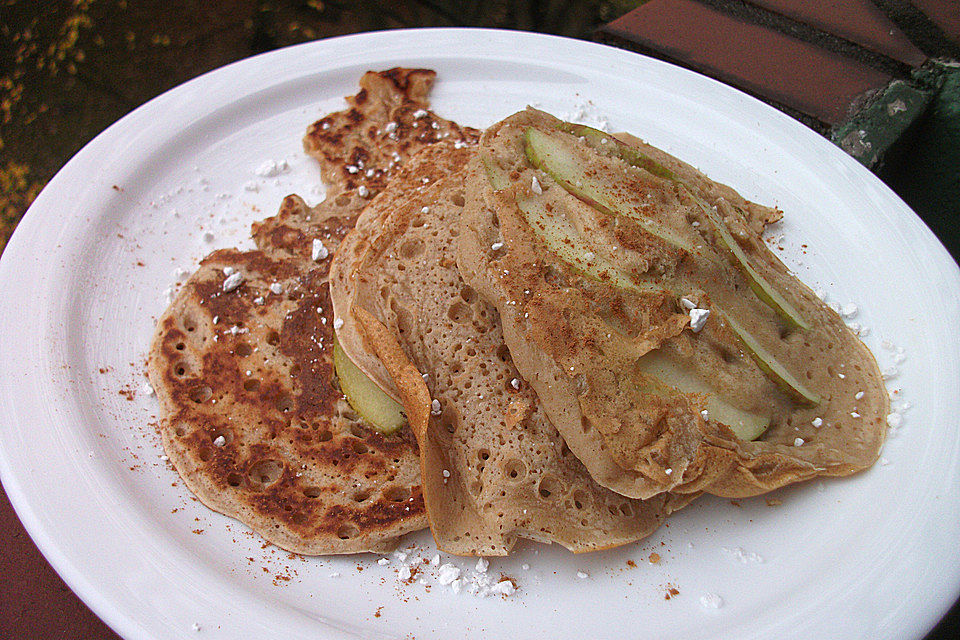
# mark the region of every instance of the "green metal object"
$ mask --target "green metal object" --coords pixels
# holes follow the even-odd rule
[[[939,89],[928,110],[915,129],[894,149],[888,162],[878,172],[878,176],[910,205],[946,246],[955,259],[960,259],[960,67],[943,64]]]
[[[929,87],[917,86],[902,80],[893,80],[883,89],[875,95],[849,119],[831,132],[830,140],[871,170],[881,165],[888,150],[895,145],[924,114],[935,95],[935,90]]]

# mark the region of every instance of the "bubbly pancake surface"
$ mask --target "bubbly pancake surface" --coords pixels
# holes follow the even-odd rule
[[[519,375],[506,348],[496,311],[461,280],[454,258],[464,193],[462,169],[434,183],[401,204],[367,207],[345,244],[364,249],[347,249],[336,256],[332,277],[334,306],[344,328],[364,323],[361,310],[377,320],[418,369],[431,392],[421,402],[435,401],[426,421],[412,424],[421,445],[424,497],[435,539],[442,550],[463,555],[504,555],[519,538],[558,543],[576,552],[609,548],[649,536],[669,511],[687,501],[660,495],[646,502],[628,499],[595,484],[550,423],[530,386]],[[345,350],[358,361],[381,350],[360,327],[341,338]],[[447,148],[460,161],[447,161],[446,165],[463,165],[474,150]]]

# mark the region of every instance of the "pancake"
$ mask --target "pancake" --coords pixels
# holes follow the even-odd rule
[[[457,257],[463,279],[498,310],[512,358],[567,443],[599,483],[629,497],[646,498],[664,492],[705,491],[730,498],[754,495],[818,475],[847,475],[871,466],[884,440],[888,399],[873,355],[842,322],[766,248],[759,231],[780,213],[747,202],[673,158],[673,171],[644,152],[649,150],[529,109],[488,128],[481,139],[479,159],[470,166]],[[756,440],[738,435],[730,418],[764,428]]]
[[[354,411],[339,390],[332,366],[333,319],[327,280],[330,257],[374,193],[404,165],[405,156],[445,137],[459,144],[478,135],[428,112],[427,95],[436,74],[426,69],[398,69],[364,74],[358,94],[347,98],[350,108],[317,121],[309,130],[304,143],[307,150],[319,157],[328,197],[312,210],[297,196],[286,197],[277,215],[252,225],[258,251],[221,250],[207,257],[159,321],[149,357],[148,372],[161,404],[161,434],[165,450],[188,487],[210,508],[237,518],[280,547],[307,555],[390,550],[402,534],[427,526],[419,479],[419,453],[409,427],[392,436],[383,436]],[[244,275],[237,289],[224,291],[225,267]],[[404,125],[390,128],[386,143],[370,132],[396,121]],[[364,174],[349,171],[350,161],[364,167]],[[422,182],[404,187],[415,192]]]
[[[190,490],[208,507],[242,521],[269,541],[290,551],[309,555],[391,550],[402,534],[423,528],[427,520],[420,486],[418,445],[408,428],[393,436],[382,436],[353,411],[338,388],[332,366],[333,314],[327,279],[330,261],[271,256],[263,252],[223,249],[205,258],[159,321],[149,356],[148,373],[161,405],[160,430],[165,451]],[[350,226],[334,211],[308,210],[298,197],[289,196],[282,209],[292,215],[311,216],[317,234],[331,253]]]
[[[389,375],[405,405],[420,444],[424,499],[436,543],[444,551],[460,555],[506,555],[519,538],[559,544],[575,552],[593,551],[637,541],[654,531],[669,511],[689,501],[689,497],[658,496],[646,502],[629,499],[596,485],[548,420],[532,388],[520,376],[505,345],[496,311],[461,280],[454,258],[464,193],[462,168],[440,179],[401,203],[390,198],[394,183],[361,214],[356,230],[348,235],[332,266],[332,294],[336,316],[344,322],[338,333],[342,347],[356,363],[376,358],[380,363],[373,376]],[[439,154],[444,146],[454,159],[445,164],[462,166],[474,151],[441,144],[433,149]]]
[[[479,131],[442,118],[429,110],[428,96],[437,73],[427,69],[394,68],[386,71],[364,73],[359,82],[361,89],[357,94],[346,98],[348,109],[327,115],[310,126],[303,140],[303,149],[320,163],[323,181],[335,192],[356,192],[366,198],[376,195],[409,157],[425,147],[442,140],[463,144],[477,142]]]
[[[330,114],[310,125],[303,141],[304,149],[318,161],[329,192],[322,206],[336,208],[350,215],[349,225],[376,223],[376,217],[368,216],[357,222],[356,216],[368,203],[375,202],[378,207],[389,208],[420,192],[438,179],[462,167],[467,156],[459,151],[478,142],[480,131],[439,117],[429,109],[428,96],[436,76],[433,70],[397,68],[379,72],[368,71],[360,79],[360,92],[346,98],[348,109]],[[252,235],[258,248],[275,256],[310,257],[317,228],[307,209],[295,207],[253,224]],[[398,402],[399,392],[379,360],[371,353],[354,353],[355,365]],[[352,241],[341,246],[338,251],[365,251],[370,233],[351,234]],[[342,339],[357,342],[356,327],[352,324],[339,330]],[[390,180],[394,186],[387,194],[377,195]]]
[[[339,251],[340,259],[335,261],[331,269],[332,288],[346,291],[354,287],[351,281],[356,274],[351,270],[338,268],[337,264],[344,264],[358,259],[371,248],[371,244],[378,236],[381,219],[391,210],[422,199],[422,193],[431,188],[435,182],[464,168],[471,155],[471,148],[449,143],[440,143],[426,148],[411,158],[386,191],[377,196],[371,203],[366,214],[360,216],[355,225],[356,232],[348,234]],[[402,399],[392,377],[375,354],[367,350],[355,349],[349,354],[356,365],[381,388],[398,401]],[[363,344],[356,323],[345,323],[337,332],[342,343],[352,345]]]

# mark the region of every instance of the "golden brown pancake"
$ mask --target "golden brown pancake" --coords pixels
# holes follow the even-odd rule
[[[214,252],[204,260],[159,321],[149,359],[149,375],[162,406],[161,434],[165,450],[189,488],[210,508],[236,518],[282,548],[307,555],[390,550],[402,534],[425,527],[425,511],[420,487],[418,448],[408,429],[395,436],[382,436],[353,411],[338,388],[332,367],[333,315],[327,279],[330,260],[273,257],[263,252],[226,249]],[[284,210],[312,216],[317,237],[331,253],[350,227],[335,213],[308,209],[293,195],[284,202]]]
[[[364,74],[359,94],[347,98],[350,107],[314,123],[303,143],[318,158],[329,189],[326,200],[311,210],[295,195],[285,199],[277,215],[252,225],[259,252],[222,251],[209,255],[159,321],[149,360],[149,374],[161,401],[161,431],[166,451],[189,487],[208,506],[243,521],[278,546],[301,553],[318,554],[387,550],[406,532],[427,526],[419,483],[419,459],[415,440],[408,428],[393,436],[382,436],[353,411],[340,392],[331,366],[333,320],[327,281],[330,257],[374,192],[401,169],[408,155],[444,137],[459,144],[478,135],[429,113],[427,96],[435,74],[430,70],[400,68]],[[229,291],[224,290],[225,268],[243,275],[243,282]],[[423,182],[405,186],[414,192]],[[384,141],[374,132],[384,129]]]
[[[336,192],[359,192],[365,197],[371,197],[380,191],[408,158],[423,148],[441,140],[459,143],[476,143],[480,131],[444,119],[429,111],[428,95],[436,77],[435,71],[423,69],[394,68],[383,72],[366,72],[359,81],[361,88],[356,95],[347,97],[348,109],[325,116],[310,126],[303,141],[305,151],[320,162],[323,180]]]
[[[514,363],[535,388],[552,422],[599,483],[625,495],[644,498],[666,491],[703,490],[725,496],[753,495],[817,475],[846,475],[873,465],[883,441],[888,400],[874,357],[843,323],[766,248],[759,233],[771,210],[751,205],[673,159],[673,174],[639,160],[633,165],[604,147],[563,129],[563,123],[537,110],[527,110],[489,128],[481,138],[480,153],[491,165],[472,164],[457,261],[465,281],[498,309]],[[584,172],[566,187],[533,164],[525,137],[531,128],[570,146]],[[737,266],[710,220],[717,220],[765,281],[805,318],[809,328],[792,327],[757,292],[743,269]],[[757,441],[742,440],[715,417],[700,415],[709,396],[720,396],[740,410],[769,418],[769,426]],[[641,367],[645,355],[654,352],[667,355],[711,393],[662,391]],[[572,191],[596,178],[628,205],[622,214],[603,212]],[[775,379],[755,355],[758,344],[818,400],[798,400],[794,389]],[[544,232],[547,227],[567,230],[566,248],[549,247]],[[702,330],[694,333],[687,305],[712,312]],[[490,176],[495,173],[506,183],[494,190]],[[528,212],[535,210],[544,212],[535,226]]]

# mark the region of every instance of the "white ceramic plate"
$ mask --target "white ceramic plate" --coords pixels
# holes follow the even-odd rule
[[[133,112],[90,143],[49,183],[23,220],[0,262],[0,467],[5,488],[36,543],[71,587],[112,627],[128,638],[441,638],[458,637],[645,638],[922,637],[960,592],[960,560],[954,551],[960,532],[958,396],[960,277],[952,259],[912,212],[870,173],[812,131],[744,94],[693,73],[614,48],[533,34],[466,30],[388,31],[322,41],[247,59],[191,81]],[[384,567],[371,558],[291,558],[191,499],[162,454],[155,431],[156,400],[144,392],[143,362],[154,320],[167,304],[163,292],[213,248],[247,244],[248,223],[274,213],[283,195],[296,191],[312,202],[320,199],[318,167],[299,150],[306,125],[342,104],[363,71],[399,65],[430,67],[440,72],[432,100],[436,112],[465,124],[484,127],[531,102],[564,117],[608,118],[611,130],[629,130],[698,166],[752,199],[783,208],[784,261],[835,303],[860,305],[854,321],[870,328],[866,340],[883,366],[899,367],[889,386],[911,405],[875,468],[852,478],[810,483],[771,495],[783,504],[768,507],[767,500],[699,500],[643,544],[583,557],[528,543],[509,559],[493,560],[489,572],[514,576],[521,590],[508,599],[452,593],[426,565],[422,583],[399,584],[396,559]],[[286,160],[290,168],[273,178],[256,174],[266,160]],[[411,536],[413,556],[435,554],[429,535]],[[474,562],[446,557],[471,581]]]

